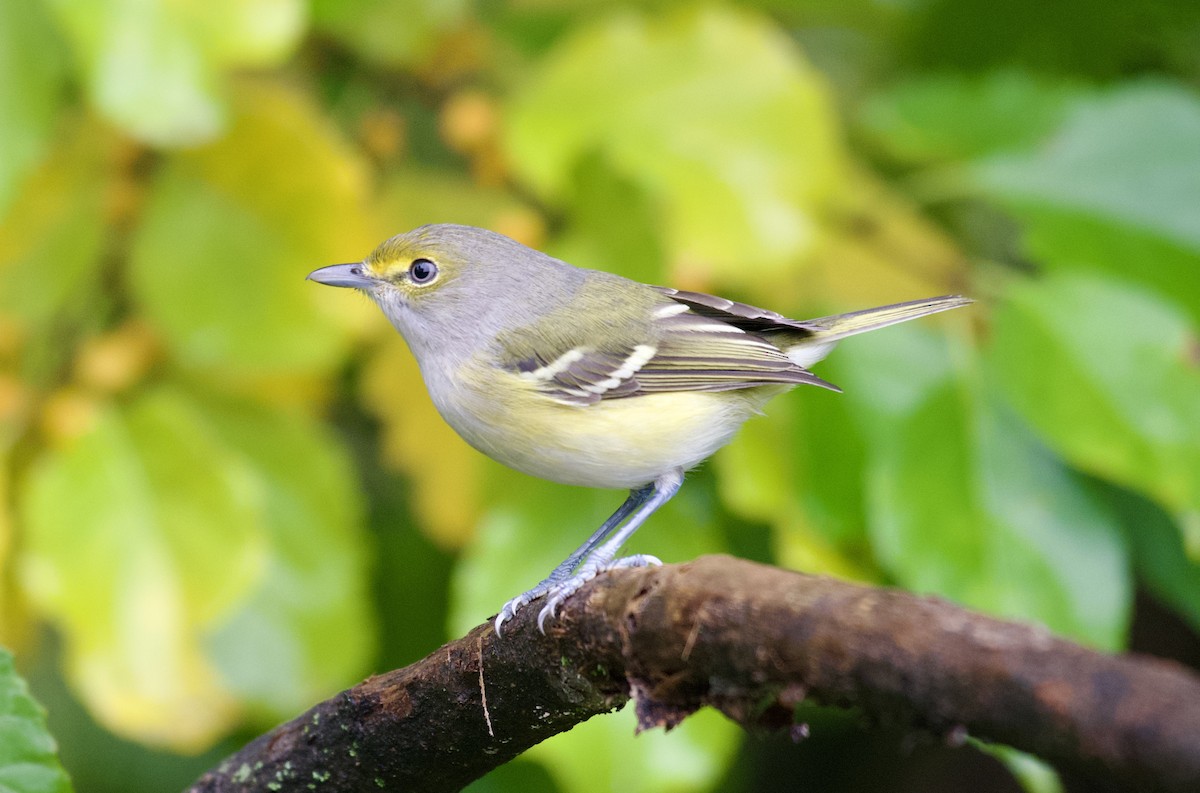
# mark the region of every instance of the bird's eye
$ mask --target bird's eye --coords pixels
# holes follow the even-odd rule
[[[416,284],[426,284],[432,281],[436,277],[438,270],[436,265],[432,260],[422,258],[414,260],[409,269],[409,275],[412,282]]]

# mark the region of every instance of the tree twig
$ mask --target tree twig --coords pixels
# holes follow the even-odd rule
[[[793,724],[794,707],[807,696],[828,704],[858,707],[868,718],[948,735],[970,735],[1011,745],[1076,770],[1119,780],[1131,789],[1200,790],[1200,677],[1176,664],[1147,657],[1104,655],[1051,635],[1041,628],[989,618],[936,599],[785,571],[727,557],[706,557],[689,564],[621,571],[602,576],[569,600],[544,637],[535,630],[536,607],[523,610],[498,639],[487,623],[409,667],[373,677],[253,741],[195,783],[193,793],[264,791],[456,790],[549,736],[635,698],[640,728],[673,726],[700,707],[711,705],[746,727],[787,728]]]

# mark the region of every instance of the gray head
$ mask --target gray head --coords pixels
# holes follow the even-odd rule
[[[404,337],[418,357],[448,348],[474,349],[504,329],[522,325],[558,307],[575,293],[584,278],[584,272],[495,232],[469,226],[442,224],[423,226],[382,242],[363,262],[322,267],[307,277],[327,285],[357,288],[372,297]]]

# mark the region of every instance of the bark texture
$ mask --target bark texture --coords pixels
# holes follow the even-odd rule
[[[979,615],[941,600],[787,571],[716,555],[687,564],[613,572],[597,579],[571,598],[543,637],[535,627],[536,606],[521,612],[498,639],[487,623],[409,667],[373,677],[261,736],[194,783],[193,793],[268,791],[455,791],[542,740],[635,698],[640,728],[671,727],[702,706],[713,706],[747,728],[793,729],[794,707],[807,697],[826,704],[853,706],[876,722],[907,725],[960,739],[967,734],[1012,745],[1057,764],[1138,790],[1200,791],[1200,676],[1176,664],[1148,657],[1103,655],[1030,626]]]

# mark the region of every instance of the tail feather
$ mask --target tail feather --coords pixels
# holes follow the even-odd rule
[[[862,310],[803,321],[811,335],[797,340],[784,349],[789,358],[801,366],[808,367],[825,357],[837,341],[843,338],[974,303],[972,299],[958,295],[947,295]]]
[[[821,318],[806,320],[805,324],[813,328],[812,341],[819,344],[836,341],[846,337],[974,303],[972,299],[959,295],[948,295],[873,308]]]

